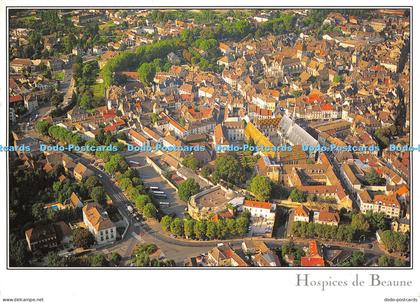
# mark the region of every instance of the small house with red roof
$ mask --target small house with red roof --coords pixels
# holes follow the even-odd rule
[[[308,243],[308,248],[307,255],[303,257],[301,257],[301,266],[308,267],[323,267],[325,266],[325,262],[322,255],[322,251],[319,246],[317,242],[314,240],[309,240]]]
[[[309,222],[310,216],[310,210],[306,207],[303,205],[301,205],[294,209],[294,218],[293,218],[296,223],[296,221]]]

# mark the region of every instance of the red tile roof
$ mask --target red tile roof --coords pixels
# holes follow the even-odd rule
[[[316,241],[314,240],[309,240],[308,242],[309,248],[308,255],[301,258],[301,266],[325,266],[325,263],[323,258],[320,254],[318,249],[318,245]]]
[[[271,209],[271,203],[267,202],[257,201],[249,200],[245,200],[243,205],[246,207],[260,208],[263,209]]]
[[[294,215],[296,216],[300,216],[309,217],[310,212],[308,208],[303,205],[301,205],[295,209]]]
[[[310,267],[323,267],[325,266],[325,262],[324,262],[323,258],[319,257],[302,257],[301,260],[301,266]]]
[[[147,142],[147,140],[144,136],[137,132],[132,129],[130,129],[130,132],[129,130],[128,135],[143,143]]]
[[[104,129],[105,132],[110,132],[115,131],[117,127],[124,125],[126,123],[122,120],[120,120],[115,123],[111,125],[106,126]]]
[[[12,95],[14,96],[10,96],[9,99],[9,103],[15,103],[21,101],[23,101],[23,97],[20,95]]]
[[[333,110],[334,107],[330,104],[322,104],[321,107],[322,110],[329,111]]]

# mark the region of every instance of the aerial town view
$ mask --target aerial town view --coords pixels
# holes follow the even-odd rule
[[[133,268],[158,267],[206,268],[217,267],[274,267],[278,269],[310,267],[408,267],[412,266],[411,243],[411,82],[411,9],[372,9],[323,8],[235,9],[44,9],[8,9],[8,146],[0,146],[8,155],[8,264],[9,268],[84,267]]]

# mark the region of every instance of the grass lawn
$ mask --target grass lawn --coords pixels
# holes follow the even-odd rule
[[[105,97],[104,92],[104,83],[96,83],[92,86],[93,94],[95,99],[100,99]]]

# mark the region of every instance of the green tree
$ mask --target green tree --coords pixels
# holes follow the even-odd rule
[[[195,170],[197,169],[199,164],[197,159],[193,156],[195,155],[190,154],[183,159],[182,164],[187,167],[193,170]]]
[[[380,230],[385,230],[387,227],[386,216],[384,212],[374,212],[370,210],[366,213],[365,217],[366,219],[369,223],[371,229],[375,231],[379,229]]]
[[[180,184],[178,188],[178,194],[181,200],[185,202],[189,202],[190,197],[196,194],[200,191],[200,188],[198,184],[194,179],[190,178]]]
[[[250,185],[250,191],[255,195],[256,199],[261,200],[266,200],[270,198],[272,188],[270,179],[267,177],[258,175],[253,178]]]
[[[244,236],[247,232],[248,223],[248,219],[245,217],[239,217],[236,221],[236,231],[239,236]]]
[[[353,214],[351,218],[351,225],[356,231],[365,232],[369,230],[369,224],[367,220],[366,222],[365,216],[361,213],[356,213],[358,214]]]
[[[93,98],[92,94],[88,92],[85,92],[81,95],[80,100],[80,106],[86,110],[91,109],[93,108],[92,103],[92,98]]]
[[[220,156],[216,161],[216,167],[214,175],[216,181],[222,179],[228,182],[235,184],[241,183],[244,179],[244,170],[238,159],[232,155]]]
[[[185,221],[184,219],[184,234],[186,238],[192,238],[194,234],[194,220],[190,219],[186,219]]]
[[[123,178],[119,180],[119,184],[122,190],[124,191],[126,190],[133,185],[131,179],[129,178]]]
[[[35,203],[32,207],[32,216],[33,216],[35,221],[38,221],[46,219],[47,213],[46,209],[45,209],[43,204],[41,203]]]
[[[227,222],[223,219],[219,219],[217,223],[217,237],[220,238],[225,238],[228,233],[228,231]]]
[[[29,252],[28,254],[27,246],[24,240],[20,240],[13,234],[10,235],[9,246],[9,262],[10,266],[15,267],[23,267],[28,266],[29,262]]]
[[[166,215],[163,218],[162,216],[161,223],[160,221],[163,230],[166,231],[170,231],[171,224],[172,222],[172,218],[170,216]]]
[[[93,267],[104,267],[108,266],[109,263],[105,256],[102,254],[96,254],[90,258],[90,265]]]
[[[203,239],[206,233],[206,223],[203,221],[196,221],[194,225],[194,233],[196,238],[199,239]]]
[[[59,256],[57,252],[52,251],[48,253],[47,258],[47,265],[50,267],[61,267],[65,266],[65,260],[63,257]]]
[[[334,84],[335,83],[338,83],[342,81],[342,76],[338,75],[335,75],[333,79]]]
[[[143,211],[143,215],[147,218],[156,218],[157,216],[157,210],[153,203],[149,203],[145,205]]]
[[[94,175],[88,177],[85,183],[86,186],[89,191],[92,191],[94,187],[100,186],[100,182],[98,178]]]
[[[105,203],[106,199],[106,194],[104,188],[100,186],[98,186],[93,188],[90,195],[92,199],[96,202],[97,202],[101,204]]]
[[[39,120],[38,122],[37,120],[35,127],[38,133],[39,133],[46,136],[47,134],[48,136],[48,129],[50,128],[51,124],[47,121],[43,120]]]
[[[76,228],[78,229],[73,230],[72,234],[73,242],[75,246],[76,247],[80,247],[86,249],[87,249],[95,243],[95,240],[92,234],[86,229],[80,228]]]
[[[128,165],[124,158],[121,154],[116,154],[111,156],[108,162],[106,162],[105,166],[105,170],[109,173],[113,175],[115,175],[117,171],[118,172],[124,173],[128,169]]]
[[[117,266],[120,262],[122,260],[122,256],[118,253],[117,252],[113,252],[110,257],[110,261],[113,265]]]
[[[152,124],[156,124],[159,120],[160,118],[158,114],[156,113],[152,113],[151,116],[151,120]]]
[[[138,70],[139,78],[142,83],[146,85],[150,85],[152,82],[156,72],[156,68],[153,63],[144,63],[142,64],[141,64]]]
[[[143,194],[138,194],[140,195],[136,195],[134,199],[136,207],[139,211],[143,212],[144,209],[147,204],[151,203],[151,199],[149,195]],[[134,189],[137,191],[135,188]]]
[[[354,251],[352,254],[350,261],[352,267],[358,267],[363,266],[363,265],[365,261],[365,257],[363,252],[359,251]]]
[[[378,258],[378,266],[383,267],[387,267],[391,266],[391,264],[392,260],[387,257],[388,256],[382,255]]]
[[[398,258],[395,258],[394,261],[394,266],[398,267],[407,266],[407,265],[406,261],[402,260]]]
[[[203,178],[208,178],[212,172],[212,171],[209,166],[203,166],[205,167],[201,168],[201,173],[200,171],[201,176],[205,177]]]
[[[237,231],[236,223],[237,222],[233,219],[230,218],[226,220],[226,225],[228,233],[232,236],[234,236],[235,235]]]
[[[396,232],[389,230],[387,230],[382,232],[382,237],[381,235],[382,242],[385,248],[390,252],[397,252],[402,253],[407,251],[408,249],[408,237],[407,235],[402,233]]]
[[[290,192],[289,198],[294,202],[298,202],[301,203],[306,201],[306,197],[304,193],[304,192],[301,191],[295,188]]]
[[[182,236],[184,232],[183,229],[184,224],[183,223],[182,219],[178,218],[176,218],[172,221],[171,225],[170,230],[171,228],[171,233],[177,236]]]
[[[210,220],[206,222],[206,237],[209,239],[215,239],[217,235],[217,228],[216,224],[212,221],[211,222]]]
[[[54,192],[57,193],[61,190],[62,186],[62,183],[59,181],[55,181],[57,182],[54,182],[52,187]]]

